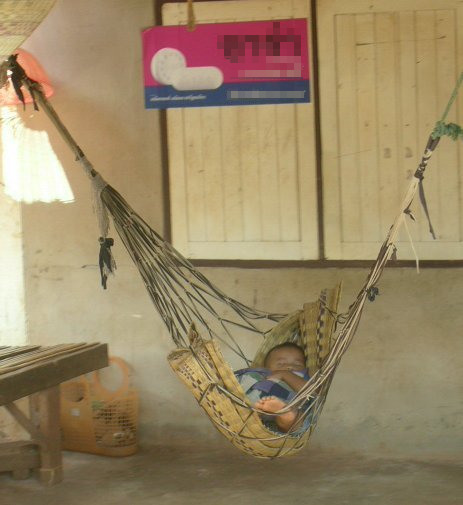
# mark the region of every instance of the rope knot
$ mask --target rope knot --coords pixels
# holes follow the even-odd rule
[[[426,165],[422,163],[421,162],[414,174],[414,178],[415,177],[421,181],[423,181],[424,177],[424,170],[426,169]]]
[[[19,55],[17,54],[11,54],[8,59],[8,69],[10,72],[10,78],[13,85],[14,90],[18,98],[22,102],[24,110],[26,105],[25,100],[24,94],[21,88],[26,81],[29,81],[30,85],[35,84],[39,85],[39,83],[29,78],[23,68],[17,60]],[[36,97],[33,88],[28,88],[33,102],[34,110],[38,111],[39,109],[36,101]]]
[[[374,286],[371,286],[367,291],[367,296],[369,301],[371,302],[375,301],[376,296],[379,295],[379,291],[378,287]]]
[[[463,130],[458,124],[452,123],[445,123],[442,120],[437,122],[432,133],[431,137],[435,140],[443,136],[448,136],[453,140],[457,140],[458,138],[463,137]]]
[[[412,212],[410,208],[410,206],[403,210],[404,214],[409,216],[412,221],[416,221],[416,219]]]

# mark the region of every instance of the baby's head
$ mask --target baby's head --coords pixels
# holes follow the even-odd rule
[[[303,370],[306,366],[306,358],[303,349],[297,344],[290,342],[286,342],[273,347],[267,354],[264,361],[264,367],[272,371],[281,370]]]

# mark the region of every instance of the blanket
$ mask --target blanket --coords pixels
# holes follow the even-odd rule
[[[272,380],[267,378],[274,373],[268,369],[262,368],[246,368],[234,372],[241,386],[252,404],[256,403],[260,399],[267,396],[274,396],[282,400],[287,403],[293,399],[296,393],[284,380]],[[278,428],[274,420],[274,416],[261,414],[261,418],[267,428],[279,433]],[[311,411],[305,418],[300,427],[299,427],[291,434],[297,436],[306,431],[311,425]],[[292,372],[309,381],[308,369],[303,369],[305,370]],[[306,401],[300,410],[308,409],[309,403]]]
[[[274,372],[265,368],[246,368],[234,372],[242,388],[253,405],[260,399],[267,396],[274,396],[287,403],[293,399],[296,393],[284,380],[271,380],[267,378]],[[309,381],[308,370],[306,370],[292,372]]]

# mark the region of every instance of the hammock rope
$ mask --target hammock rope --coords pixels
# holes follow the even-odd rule
[[[247,306],[223,293],[144,221],[128,204],[116,190],[106,183],[94,169],[67,130],[37,84],[25,77],[23,82],[52,121],[91,179],[97,203],[95,212],[99,213],[100,232],[103,239],[107,239],[108,228],[105,214],[109,212],[116,230],[139,271],[150,296],[178,349],[173,354],[172,361],[186,354],[197,370],[192,374],[187,368],[181,371],[189,377],[181,377],[190,387],[215,424],[239,448],[257,457],[275,457],[295,452],[302,447],[310,434],[275,433],[263,429],[258,416],[259,411],[250,406],[241,392],[231,369],[222,366],[223,359],[216,343],[218,341],[239,356],[247,366],[253,362],[246,356],[239,342],[246,335],[260,335],[268,339],[275,338],[275,330],[292,318],[297,322],[300,310],[295,317],[289,314],[269,313]],[[463,72],[459,78],[442,117],[430,135],[421,160],[397,213],[363,286],[345,314],[337,314],[337,300],[334,306],[324,301],[323,292],[317,303],[318,311],[332,318],[332,323],[341,327],[336,339],[331,339],[331,331],[326,336],[329,340],[328,352],[323,356],[319,355],[319,364],[310,379],[280,413],[299,407],[303,416],[312,415],[311,432],[321,411],[334,374],[358,327],[366,299],[372,300],[378,293],[377,285],[387,263],[396,251],[395,243],[399,229],[407,216],[411,216],[410,206],[418,189],[422,192],[422,182],[427,165],[442,136],[446,135],[455,140],[463,136],[461,127],[444,122],[463,81]],[[223,397],[233,405],[234,411],[226,415],[235,416],[231,424],[222,412],[217,412],[216,405]],[[293,341],[300,336],[291,326],[285,338]],[[206,385],[200,384],[193,375],[201,373]],[[422,197],[422,203],[429,222],[429,214]],[[209,341],[203,341],[199,335],[208,335]]]

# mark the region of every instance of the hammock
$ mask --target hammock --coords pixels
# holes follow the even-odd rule
[[[260,458],[272,458],[293,454],[303,447],[315,427],[335,372],[356,331],[366,299],[373,300],[378,291],[377,284],[388,261],[395,252],[395,242],[399,228],[407,216],[411,217],[410,205],[418,188],[423,205],[426,211],[422,181],[427,164],[441,137],[446,134],[455,139],[463,136],[459,125],[445,124],[445,119],[463,79],[461,74],[443,116],[429,137],[423,156],[397,214],[363,286],[346,314],[337,314],[341,286],[323,290],[317,300],[290,314],[266,313],[247,306],[225,295],[168,243],[160,237],[94,169],[62,123],[37,84],[16,70],[31,94],[51,119],[92,181],[101,236],[100,265],[104,288],[108,272],[114,268],[110,251],[113,240],[107,237],[109,226],[107,212],[111,215],[115,228],[139,270],[150,296],[166,325],[177,348],[168,357],[171,367],[188,387],[219,431],[243,452]],[[306,350],[310,379],[294,398],[280,413],[299,408],[303,417],[310,416],[310,428],[302,434],[291,429],[286,433],[275,432],[263,424],[258,411],[251,406],[220,350],[219,343],[239,356],[246,365],[259,366],[268,350],[283,341],[297,342]],[[264,340],[254,359],[247,358],[240,344],[245,335],[262,335]],[[338,325],[340,329],[336,338],[332,335]],[[10,65],[17,64],[13,58]]]
[[[321,379],[313,391],[298,395],[283,411],[308,404],[301,417],[310,416],[310,429],[298,434],[275,432],[264,425],[257,411],[252,408],[234,374],[220,350],[219,342],[242,359],[244,366],[261,367],[267,352],[277,344],[288,341],[297,343],[305,350],[310,377],[323,376],[322,368],[334,344],[332,333],[340,319],[336,313],[341,289],[341,285],[322,291],[318,300],[291,314],[272,314],[256,310],[226,296],[205,277],[186,259],[151,228],[112,187],[107,185],[100,191],[101,199],[112,218],[115,227],[137,267],[153,302],[168,328],[177,348],[168,357],[170,366],[191,391],[218,430],[243,452],[257,457],[272,458],[295,453],[303,447],[315,427],[326,397],[333,373]],[[252,362],[244,353],[236,334],[246,335],[257,334],[265,338]],[[338,366],[336,358],[332,366]]]

